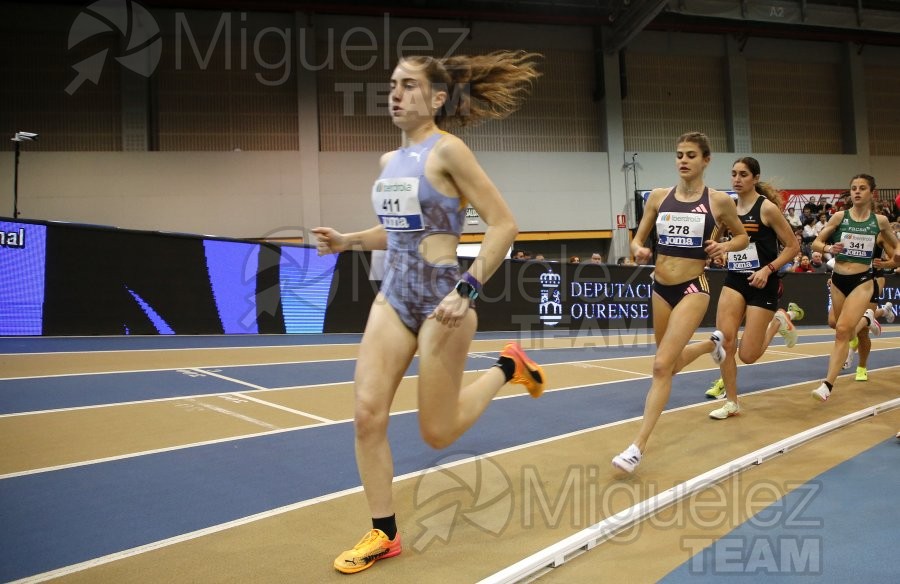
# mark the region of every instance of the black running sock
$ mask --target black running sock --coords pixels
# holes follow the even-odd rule
[[[833,384],[826,381],[823,381],[823,382],[827,387],[830,392],[833,388]]]
[[[509,382],[512,378],[515,371],[516,367],[515,361],[509,357],[501,356],[498,360],[494,367],[500,368],[504,375],[506,382]]]
[[[388,517],[378,518],[372,518],[372,523],[373,529],[378,529],[385,533],[391,541],[396,538],[397,530],[395,514]]]

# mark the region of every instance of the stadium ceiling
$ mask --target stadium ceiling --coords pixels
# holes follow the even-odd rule
[[[642,29],[708,33],[733,34],[743,37],[759,36],[900,46],[900,0],[412,0],[402,1],[376,0],[335,0],[314,2],[281,0],[137,0],[147,8],[190,9],[225,11],[300,11],[309,13],[378,16],[388,13],[399,17],[449,19],[467,22],[481,20],[568,25],[591,26],[602,30],[603,50],[611,54],[624,48]],[[47,3],[85,4],[84,0],[51,0]]]

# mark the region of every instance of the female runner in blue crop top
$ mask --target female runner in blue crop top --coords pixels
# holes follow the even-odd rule
[[[704,184],[704,172],[711,159],[711,150],[708,138],[700,132],[683,134],[676,142],[676,167],[680,179],[676,187],[654,189],[649,196],[642,219],[630,247],[638,264],[648,264],[652,259],[652,250],[644,245],[655,225],[659,241],[655,266],[652,305],[654,334],[657,346],[653,367],[653,380],[645,402],[644,416],[637,437],[627,449],[612,459],[612,465],[625,472],[631,473],[639,463],[653,429],[669,398],[674,374],[704,353],[711,352],[717,364],[724,358],[721,333],[717,330],[709,340],[687,345],[701,322],[709,304],[709,289],[704,272],[707,257],[716,257],[746,248],[749,239],[737,213],[735,204],[726,193],[706,188]],[[718,243],[716,225],[724,225],[734,235],[730,241]]]
[[[516,110],[536,77],[535,54],[520,52],[498,52],[478,57],[405,57],[391,76],[390,110],[393,123],[401,130],[403,147],[381,157],[382,173],[372,190],[372,201],[381,223],[369,230],[344,234],[327,227],[314,228],[319,254],[356,250],[387,249],[385,276],[370,313],[361,344],[355,372],[355,422],[357,463],[372,517],[372,528],[355,547],[340,554],[334,561],[335,570],[348,574],[368,568],[377,560],[395,556],[402,550],[392,500],[393,463],[387,433],[391,403],[404,374],[417,351],[419,355],[418,397],[420,430],[426,442],[437,449],[447,447],[471,427],[506,382],[523,384],[533,397],[539,397],[544,387],[543,371],[515,342],[506,345],[497,364],[464,388],[462,378],[467,354],[478,323],[472,303],[484,283],[500,265],[518,233],[513,214],[468,147],[461,140],[441,130],[451,124],[466,125],[488,118],[501,118]],[[466,274],[459,274],[456,252],[466,202],[471,203],[488,226],[479,254]]]

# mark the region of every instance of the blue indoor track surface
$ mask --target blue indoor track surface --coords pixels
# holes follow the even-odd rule
[[[898,556],[898,536],[900,532],[900,516],[897,505],[897,488],[900,483],[900,442],[891,438],[821,474],[760,512],[671,573],[662,581],[668,584],[695,584],[699,582],[757,582],[774,580],[789,583],[816,583],[825,581],[838,583],[885,584],[900,582],[900,560]]]
[[[0,581],[8,581],[43,573],[360,486],[355,462],[352,419],[311,425],[305,420],[287,428],[105,459],[87,460],[59,468],[36,469],[0,476]],[[266,390],[323,384],[351,382],[355,359],[66,375],[0,379],[0,414],[8,415],[236,392],[265,399]],[[450,448],[437,452],[422,441],[417,412],[392,413],[389,430],[395,477],[426,470],[455,455],[475,456],[642,416],[650,379],[637,373],[630,379],[570,387],[545,393],[539,402],[524,394],[494,400],[479,421]],[[814,511],[832,522],[812,534],[822,539],[822,562],[854,565],[833,548],[859,537],[858,550],[866,550],[864,528],[879,533],[859,517],[834,520],[832,513],[857,513],[857,499],[869,499],[897,523],[890,490],[897,486],[897,445],[890,442],[859,456],[875,457],[850,461],[829,472],[850,468],[835,479],[825,472],[819,506],[834,498],[834,507]],[[233,339],[222,337],[144,338],[100,338],[0,340],[0,354],[61,351],[137,350],[217,345]],[[785,361],[740,366],[743,394],[809,381],[812,373],[826,370],[825,355],[791,360],[800,366],[785,367]],[[653,355],[652,345],[543,349],[532,354],[542,365],[607,359],[606,366],[628,370],[628,362],[615,359]],[[706,356],[705,370],[681,372],[675,378],[667,410],[705,402],[703,393],[720,372]],[[240,338],[235,346],[274,346],[273,339],[291,340],[284,345],[358,343],[358,335]],[[897,366],[899,348],[872,351],[869,370]],[[494,363],[498,352],[475,352],[466,363],[467,370],[485,370]],[[873,557],[853,561],[870,563],[873,573],[891,573],[872,561],[889,561],[890,555],[880,552]],[[670,574],[669,579],[716,577],[690,572],[688,564]],[[896,543],[896,529],[871,548],[881,550]],[[475,340],[512,338],[510,333],[479,334]],[[803,337],[805,341],[826,341],[833,338],[826,334]],[[890,330],[882,338],[897,338],[900,330]],[[407,374],[415,375],[419,361],[414,360]],[[754,533],[735,530],[739,537],[753,537]]]

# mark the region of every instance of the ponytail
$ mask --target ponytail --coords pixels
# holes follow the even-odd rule
[[[760,181],[756,185],[755,191],[766,198],[778,207],[780,211],[784,211],[784,201],[780,191],[779,191],[769,183]]]
[[[471,126],[488,119],[503,119],[521,107],[535,80],[540,76],[536,62],[543,55],[521,51],[497,51],[484,55],[468,56],[462,55],[441,59],[419,56],[404,57],[403,61],[421,67],[433,88],[447,92],[447,100],[442,108],[435,114],[435,123],[441,128]]]

